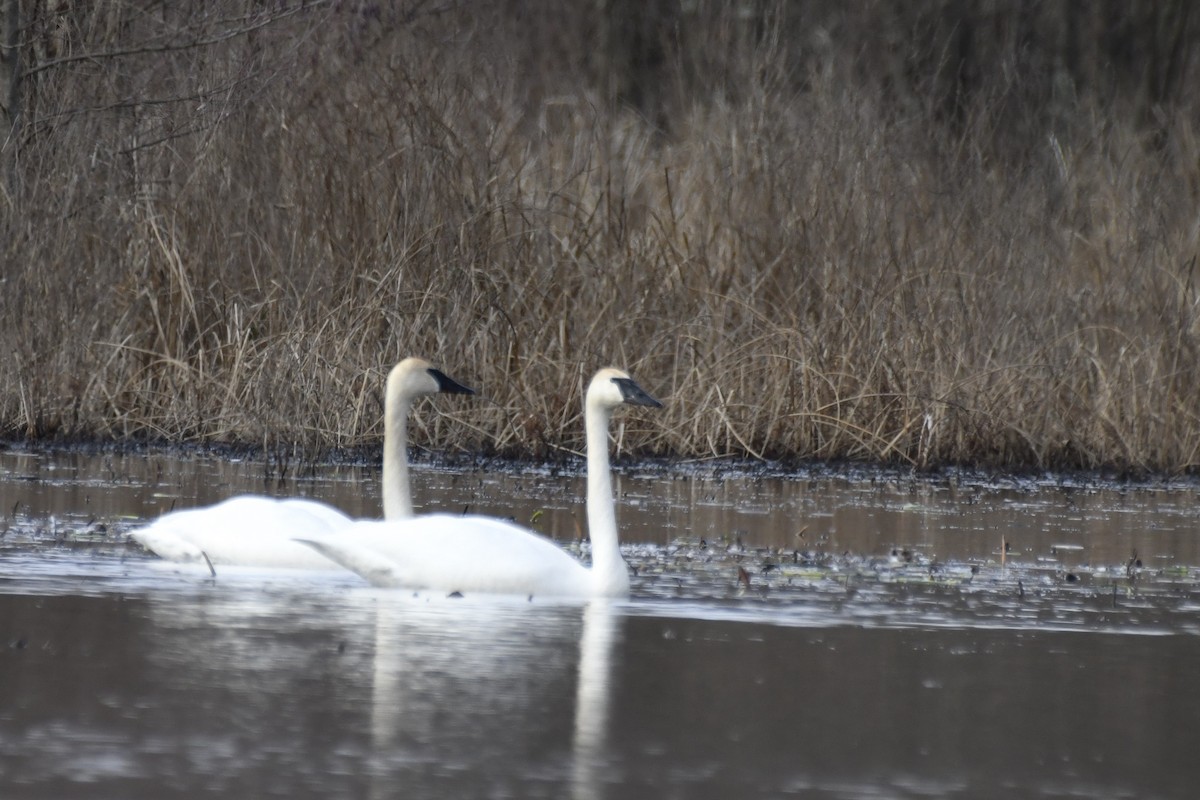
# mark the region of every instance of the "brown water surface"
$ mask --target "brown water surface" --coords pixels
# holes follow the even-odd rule
[[[262,464],[203,459],[0,452],[0,798],[391,797],[571,797],[588,798],[1193,797],[1200,774],[1200,561],[1195,491],[958,483],[834,478],[776,479],[632,471],[617,479],[625,557],[638,572],[629,601],[579,604],[488,598],[430,598],[371,588],[355,576],[226,569],[216,576],[163,563],[125,543],[123,531],[160,513],[249,491],[311,495],[358,515],[378,514],[377,471],[350,467],[321,469],[305,479],[264,485]],[[583,486],[576,475],[474,473],[423,467],[414,474],[417,505],[511,516],[577,548]]]

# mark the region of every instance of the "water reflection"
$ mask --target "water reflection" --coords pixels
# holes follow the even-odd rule
[[[1141,609],[1122,621],[1072,628],[1045,624],[1050,602],[1001,626],[973,625],[969,608],[933,615],[937,594],[921,588],[827,604],[814,597],[781,610],[760,602],[641,600],[571,606],[465,598],[417,598],[342,581],[230,572],[214,581],[192,572],[156,569],[150,560],[0,553],[0,768],[7,798],[270,796],[659,798],[665,796],[767,798],[798,792],[821,798],[874,797],[1188,796],[1195,777],[1190,747],[1200,733],[1200,629],[1170,623],[1187,610]]]
[[[20,785],[47,787],[57,796],[72,796],[72,789],[100,785],[129,797],[189,796],[192,792],[261,790],[282,773],[295,796],[334,788],[390,798],[401,786],[409,796],[554,796],[603,797],[610,653],[620,619],[613,603],[547,605],[493,598],[414,598],[403,593],[350,588],[332,578],[227,569],[216,582],[195,571],[100,559],[83,562],[58,554],[38,595],[24,595],[43,560],[19,557],[4,562],[8,593],[0,593],[10,651],[0,683],[0,761]],[[65,684],[76,689],[64,695],[55,688]]]
[[[592,600],[584,610],[577,683],[573,762],[571,781],[574,800],[598,800],[605,795],[601,789],[609,764],[605,756],[609,707],[609,688],[611,669],[611,652],[617,632],[617,618],[613,601],[606,599]]]
[[[473,598],[422,598],[369,588],[354,575],[186,569],[160,563],[120,543],[120,530],[173,505],[208,502],[242,491],[262,491],[260,466],[241,464],[0,454],[0,649],[0,768],[4,798],[372,797],[776,798],[979,797],[1190,797],[1197,777],[1192,749],[1200,734],[1200,543],[1196,497],[1188,491],[1034,490],[1000,485],[966,490],[940,486],[626,474],[617,479],[625,553],[640,570],[630,602],[577,605]],[[576,477],[543,470],[517,476],[418,470],[413,474],[418,505],[441,504],[530,520],[568,545],[577,539],[583,504]],[[377,514],[376,475],[342,468],[274,487],[284,494],[310,494],[356,514]],[[1147,566],[1126,569],[1135,548]],[[1000,537],[1014,546],[1002,563]]]
[[[548,781],[547,789],[562,780],[563,764],[569,761],[574,793],[581,797],[596,797],[594,772],[605,737],[608,659],[614,624],[609,604],[545,605],[495,598],[416,599],[402,593],[381,593],[377,599],[371,712],[373,797],[392,796],[399,773],[409,789],[418,786],[459,796],[517,794],[508,781]],[[528,765],[529,775],[513,775],[513,765]],[[566,715],[574,700],[574,720]],[[421,776],[409,774],[417,766]]]
[[[360,761],[359,776],[367,797],[394,797],[399,786],[419,796],[559,796],[564,784],[576,798],[599,798],[607,720],[609,656],[617,625],[612,603],[542,604],[506,598],[419,598],[400,592],[360,589],[330,595],[319,586],[303,595],[283,590],[247,592],[253,580],[248,572],[235,583],[198,594],[193,602],[154,603],[149,610],[160,644],[147,652],[148,666],[173,696],[203,695],[194,712],[205,717],[227,707],[228,723],[220,735],[210,730],[188,742],[185,749],[220,754],[255,751],[237,733],[243,721],[264,717],[285,721],[272,736],[303,739],[314,734],[312,697],[335,697],[345,713],[355,709],[365,717],[358,736],[346,737],[347,725],[331,749]],[[325,755],[325,769],[336,768]]]

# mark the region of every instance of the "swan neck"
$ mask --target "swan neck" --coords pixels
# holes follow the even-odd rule
[[[602,407],[589,405],[585,410],[587,466],[587,511],[589,532],[592,548],[592,570],[597,594],[620,594],[628,591],[628,572],[619,550],[608,448],[608,426],[612,412]]]
[[[407,456],[407,419],[412,400],[400,392],[389,390],[385,403],[385,427],[383,465],[383,516],[387,520],[408,518],[413,516]]]

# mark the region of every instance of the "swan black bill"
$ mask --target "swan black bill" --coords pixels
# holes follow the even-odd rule
[[[452,393],[473,395],[476,392],[470,388],[460,384],[436,368],[431,368],[427,372],[434,378],[438,385],[439,391],[443,393]]]
[[[625,378],[612,378],[620,389],[624,402],[631,405],[636,405],[654,407],[658,408],[662,407],[662,403],[649,395],[631,379]]]

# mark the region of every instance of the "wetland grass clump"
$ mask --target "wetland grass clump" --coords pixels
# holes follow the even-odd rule
[[[246,443],[316,452],[381,440],[383,375],[406,354],[425,354],[481,390],[482,398],[413,417],[413,443],[542,459],[582,449],[580,400],[587,375],[606,363],[624,366],[667,403],[662,415],[625,420],[613,431],[626,451],[692,458],[846,459],[897,464],[1193,472],[1200,461],[1200,308],[1195,275],[1200,243],[1200,19],[1183,4],[1119,7],[928,3],[915,6],[707,2],[688,4],[495,2],[463,5],[220,2],[176,7],[133,1],[22,8],[18,104],[5,106],[13,133],[4,143],[0,435]]]

